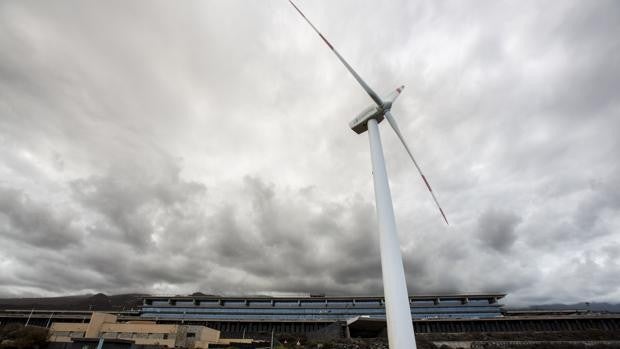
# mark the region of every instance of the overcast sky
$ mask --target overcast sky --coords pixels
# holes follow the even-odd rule
[[[0,1],[0,297],[48,296],[102,292],[109,294],[136,292],[183,294],[197,291],[222,294],[284,294],[373,295],[382,293],[380,263],[368,138],[350,131],[347,123],[372,101],[287,1]],[[299,5],[359,73],[379,94],[387,94],[403,83],[406,88],[392,110],[452,224],[446,227],[402,146],[385,122],[380,125],[410,293],[506,292],[508,304],[620,300],[620,3],[616,1],[297,1]]]

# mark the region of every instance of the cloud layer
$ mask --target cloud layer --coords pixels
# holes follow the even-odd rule
[[[367,136],[351,133],[346,124],[371,101],[287,2],[87,2],[4,1],[0,8],[0,296],[54,295],[99,292],[278,294],[319,292],[331,294],[378,294],[383,292]],[[407,87],[392,110],[452,223],[446,228],[402,147],[385,124],[381,128],[410,293],[507,291],[510,303],[593,301],[620,302],[620,166],[620,101],[620,8],[616,1],[519,2],[397,2],[381,5],[357,1],[330,3],[304,1],[298,4],[375,90],[386,93],[403,83]]]

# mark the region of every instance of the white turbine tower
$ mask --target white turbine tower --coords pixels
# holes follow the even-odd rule
[[[318,30],[293,2],[289,0],[292,5],[335,54],[375,103],[360,113],[349,125],[356,133],[360,134],[368,130],[369,136],[376,203],[380,237],[380,249],[387,324],[389,345],[391,349],[411,349],[416,347],[409,301],[405,277],[389,185],[385,165],[378,124],[385,118],[393,129],[405,148],[422,178],[442,216],[447,225],[447,219],[430,186],[403,137],[397,124],[390,112],[393,103],[403,90],[404,86],[398,88],[383,100],[370,88]]]

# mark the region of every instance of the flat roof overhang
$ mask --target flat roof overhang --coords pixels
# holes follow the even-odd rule
[[[314,296],[288,297],[254,296],[241,297],[239,296],[220,296],[216,295],[194,296],[180,296],[147,296],[143,297],[144,300],[155,301],[236,301],[240,302],[249,301],[292,301],[315,301],[319,302],[324,301],[364,301],[383,300],[383,296]],[[475,300],[498,300],[503,298],[507,295],[504,293],[469,293],[465,294],[448,294],[426,295],[410,295],[409,299],[415,301],[452,301]]]

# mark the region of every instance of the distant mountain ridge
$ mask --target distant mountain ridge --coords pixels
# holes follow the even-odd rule
[[[504,309],[511,311],[568,311],[573,310],[586,311],[599,312],[620,313],[620,304],[615,303],[597,302],[581,302],[579,303],[568,304],[558,303],[543,304],[524,306],[513,306],[507,305]]]
[[[614,312],[620,312],[620,304],[607,303],[603,302],[602,303],[592,302],[579,302],[581,303],[567,304],[563,304],[559,303],[539,305],[533,305],[526,307],[519,308],[519,309],[536,310],[587,310],[601,312],[601,311]]]
[[[0,309],[28,309],[51,310],[86,310],[115,311],[135,309],[141,306],[143,297],[151,296],[148,294],[129,294],[113,295],[109,296],[102,293],[95,294],[77,295],[58,297],[20,298],[10,298],[0,299]],[[620,313],[620,304],[589,302],[579,302],[581,303],[567,304],[557,303],[525,306],[521,307],[513,307],[507,306],[506,309],[511,310],[586,310],[598,312],[609,312]],[[208,296],[207,294],[196,292],[191,296]]]
[[[102,293],[94,294],[57,297],[25,298],[12,298],[0,299],[0,309],[29,309],[52,310],[90,310],[115,311],[126,310],[139,307],[142,303],[142,298],[149,294],[125,294],[108,296]]]

